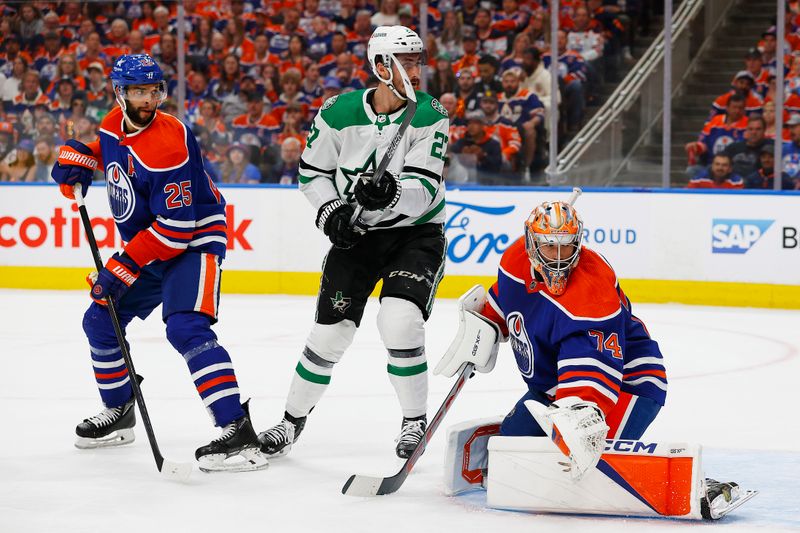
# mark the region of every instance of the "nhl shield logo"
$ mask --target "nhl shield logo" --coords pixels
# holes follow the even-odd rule
[[[106,174],[107,190],[110,208],[116,222],[121,223],[127,221],[133,213],[135,205],[135,196],[130,178],[120,164],[116,162],[111,162],[106,169]]]
[[[515,356],[518,367],[523,376],[527,378],[533,377],[534,371],[533,356],[534,358],[533,347],[525,327],[523,315],[518,312],[512,312],[506,317],[509,333],[509,341]]]

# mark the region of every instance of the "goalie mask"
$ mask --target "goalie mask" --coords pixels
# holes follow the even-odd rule
[[[410,99],[416,102],[416,94],[407,73],[407,68],[415,64],[421,67],[427,63],[423,42],[416,32],[404,26],[379,26],[373,33],[368,43],[367,54],[373,72],[380,82],[384,83],[397,97],[403,100]],[[411,63],[398,58],[396,54],[419,54],[419,59]],[[389,72],[388,78],[382,78],[377,69],[379,63],[384,65]],[[392,65],[397,67],[401,80],[395,80]],[[405,97],[396,88],[398,82],[402,83],[405,91]]]
[[[583,232],[583,225],[574,208],[568,202],[545,202],[535,208],[525,223],[526,250],[531,263],[532,277],[538,272],[550,292],[556,296],[565,292],[569,275],[578,263]]]
[[[161,69],[152,57],[146,54],[134,54],[130,55],[124,55],[115,61],[110,77],[112,82],[112,86],[117,103],[119,104],[127,124],[137,130],[144,129],[155,117],[155,109],[167,98],[167,86]],[[155,100],[153,112],[149,118],[143,119],[131,104],[130,96],[139,99],[151,96]],[[137,86],[133,91],[137,91],[137,94],[129,94],[129,87]],[[143,88],[138,86],[147,86]]]

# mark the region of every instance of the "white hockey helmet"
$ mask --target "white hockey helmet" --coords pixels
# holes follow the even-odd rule
[[[425,64],[424,49],[424,43],[417,33],[404,26],[380,26],[375,29],[368,43],[367,54],[373,72],[379,81],[386,84],[398,98],[416,100],[416,95],[406,72],[402,65],[397,59],[395,54],[408,54],[413,53],[421,55],[422,64]],[[401,76],[402,82],[407,96],[401,95],[394,86],[392,64],[396,65]],[[388,79],[380,77],[376,67],[378,62],[382,63],[389,71]]]

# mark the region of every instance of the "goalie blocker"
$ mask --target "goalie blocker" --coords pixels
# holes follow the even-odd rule
[[[592,514],[618,516],[649,517],[661,516],[682,519],[719,519],[755,496],[758,491],[743,491],[734,483],[721,483],[703,477],[701,445],[679,443],[654,443],[632,440],[605,440],[605,449],[596,465],[576,480],[557,445],[549,437],[497,437],[502,416],[465,422],[448,428],[445,464],[445,487],[447,495],[456,495],[472,490],[487,489],[487,507],[499,509],[566,514]]]

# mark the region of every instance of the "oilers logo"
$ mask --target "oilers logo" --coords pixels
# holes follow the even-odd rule
[[[718,154],[724,151],[727,146],[735,142],[733,138],[729,136],[720,136],[715,142],[712,151],[713,154]]]
[[[533,356],[533,347],[526,330],[523,315],[519,312],[512,312],[506,317],[509,333],[509,341],[515,356],[518,367],[523,376],[527,378],[533,377],[534,371]]]
[[[135,205],[135,197],[130,178],[118,162],[113,162],[106,167],[107,189],[110,208],[116,222],[121,223],[127,221],[133,213]]]

